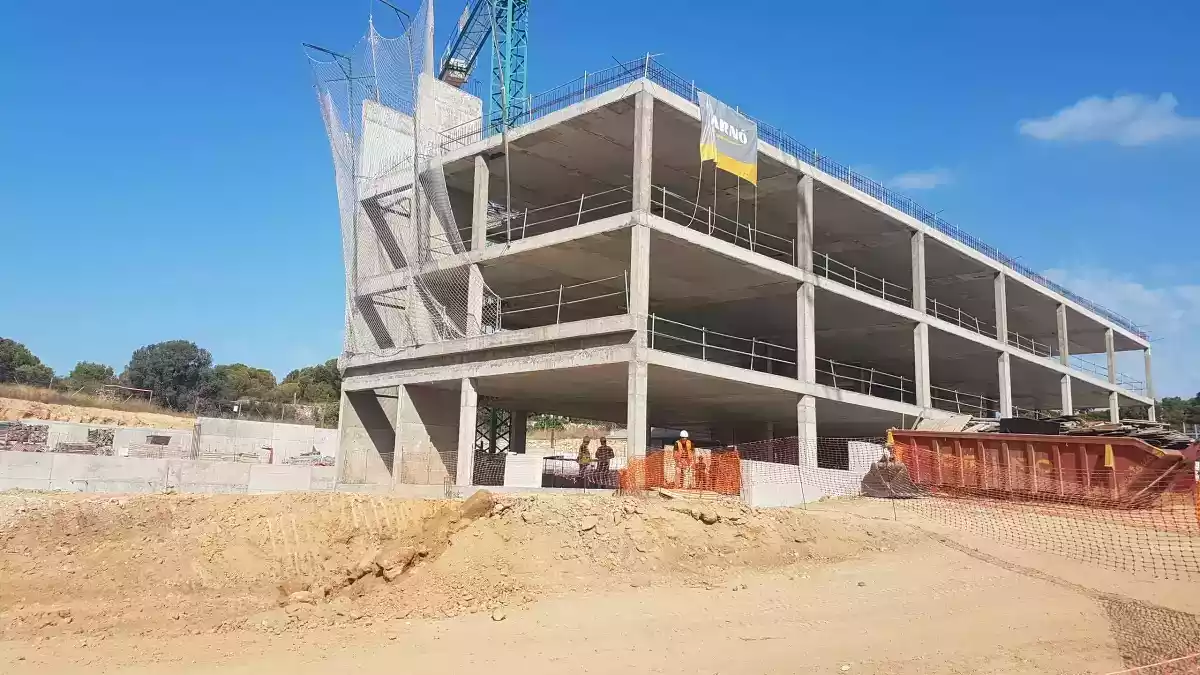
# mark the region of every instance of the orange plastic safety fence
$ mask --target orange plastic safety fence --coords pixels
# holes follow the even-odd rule
[[[1039,457],[1036,449],[993,447],[982,441],[964,449],[965,442],[937,451],[898,442],[893,447],[894,456],[905,465],[915,499],[905,500],[903,506],[924,516],[973,533],[1024,548],[1057,554],[1110,569],[1171,579],[1200,580],[1200,491],[1188,464],[1162,468],[1153,464],[1121,463],[1101,449],[1093,455],[1078,447],[1069,452],[1054,446],[1055,457]]]
[[[1191,655],[1170,659],[1157,663],[1112,672],[1107,675],[1200,675],[1200,654],[1191,654]]]
[[[728,496],[738,496],[741,492],[741,463],[737,449],[699,450],[690,461],[669,450],[653,451],[643,458],[630,458],[625,469],[621,469],[619,481],[621,492],[634,493],[649,489],[665,489],[701,493],[712,493]]]

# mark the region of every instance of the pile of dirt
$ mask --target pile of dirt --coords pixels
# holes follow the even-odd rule
[[[412,617],[438,617],[489,611],[502,620],[505,607],[527,603],[544,594],[665,583],[722,584],[742,570],[826,563],[905,546],[915,535],[886,523],[829,519],[797,510],[752,510],[737,502],[704,502],[653,497],[494,496],[482,491],[466,501],[421,501],[343,494],[90,496],[11,492],[0,494],[0,630],[2,637],[27,638],[72,634],[86,640],[121,634],[166,635],[251,629],[271,631]]]
[[[40,402],[13,398],[0,398],[0,421],[36,420],[151,428],[191,430],[195,424],[195,419],[187,416],[148,412],[136,412],[113,410],[102,408]]]

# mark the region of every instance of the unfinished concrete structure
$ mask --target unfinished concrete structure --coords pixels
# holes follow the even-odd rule
[[[478,461],[480,405],[512,411],[516,430],[530,410],[627,424],[629,455],[645,454],[649,426],[706,430],[722,444],[799,435],[802,465],[815,466],[817,437],[869,437],[923,418],[963,412],[981,416],[1037,415],[1041,411],[1145,405],[1154,416],[1149,339],[1127,320],[1052,284],[905,200],[760,123],[757,189],[698,160],[699,116],[694,85],[647,59],[609,68],[530,99],[529,110],[509,133],[507,158],[502,137],[480,119],[438,126],[426,171],[444,178],[449,213],[436,217],[441,226],[414,228],[430,245],[391,268],[352,273],[348,285],[348,325],[365,324],[340,360],[344,371],[340,460],[371,456],[359,480],[369,483],[473,484]],[[447,320],[455,330],[426,331],[412,340],[388,329],[408,314],[454,314],[394,302],[420,278],[464,278],[466,314]],[[1127,378],[1116,371],[1117,352],[1144,351],[1145,378]],[[421,95],[443,102],[463,94],[433,80]],[[461,223],[461,245],[445,249],[446,221]],[[357,230],[350,242],[378,235]],[[362,320],[393,313],[395,320]]]

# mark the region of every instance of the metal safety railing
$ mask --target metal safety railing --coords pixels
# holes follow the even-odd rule
[[[996,337],[995,325],[982,320],[956,307],[941,302],[933,298],[927,298],[926,303],[927,313],[943,320],[988,337]]]
[[[853,391],[873,396],[911,403],[916,402],[914,379],[881,371],[875,368],[840,362],[822,357],[816,357],[816,371],[818,383],[844,390]]]
[[[490,219],[487,229],[487,240],[493,244],[519,240],[531,235],[544,233],[596,220],[629,211],[631,206],[631,190],[627,185],[595,193],[581,194],[579,198],[513,212],[507,219],[503,216]]]
[[[519,315],[523,317],[539,312],[543,314],[533,316],[545,316],[544,321],[533,318],[527,319],[526,324],[535,325],[556,325],[564,322],[564,309],[569,310],[580,304],[594,302],[611,298],[619,298],[618,313],[627,312],[628,300],[628,282],[627,273],[570,285],[560,284],[557,288],[503,297],[500,298],[499,323],[501,329],[512,329],[513,317]],[[601,292],[589,295],[581,295],[579,289],[595,289]],[[609,290],[600,286],[601,284],[620,285],[617,290]],[[568,316],[565,320],[576,320],[580,318]],[[505,319],[509,319],[510,326],[505,326]],[[528,306],[520,306],[527,303],[539,303]],[[553,321],[548,320],[552,313]]]
[[[1062,411],[1054,410],[1042,410],[1022,408],[1014,405],[1012,407],[1013,417],[1032,419],[1049,419],[1060,415]]]
[[[796,350],[761,339],[737,336],[692,325],[651,314],[647,320],[649,348],[662,350],[753,370],[794,377],[796,364]]]
[[[719,213],[711,206],[703,206],[662,186],[653,186],[651,193],[651,213],[666,219],[744,248],[790,264],[795,265],[795,239],[777,235],[758,229],[756,224],[742,223]]]
[[[1072,369],[1089,372],[1106,380],[1109,378],[1109,370],[1106,364],[1099,364],[1081,356],[1072,354],[1069,358],[1069,364]],[[1145,382],[1118,372],[1114,374],[1115,383],[1128,390],[1141,393],[1145,391]]]
[[[905,305],[911,305],[911,289],[907,287],[863,271],[834,259],[826,254],[814,251],[813,256],[813,272],[819,275],[868,293],[889,301]]]
[[[1049,358],[1055,358],[1055,351],[1051,346],[1010,330],[1008,333],[1008,344],[1012,346],[1037,356]]]
[[[1148,338],[1147,333],[1127,318],[1085,298],[1056,283],[940,217],[909,198],[836,162],[799,142],[782,130],[760,120],[756,120],[760,139],[864,193],[922,222],[1044,287],[1069,299],[1143,338]],[[698,101],[698,88],[694,80],[687,80],[662,65],[651,56],[643,57],[590,73],[542,93],[528,97],[525,107],[516,118],[516,124],[523,124],[597,95],[644,78],[694,103]],[[490,131],[498,132],[496,125],[487,125],[481,117],[442,132],[442,149],[447,150],[463,146],[481,139],[487,126]]]
[[[938,409],[959,414],[969,414],[975,417],[990,418],[998,416],[1000,407],[997,399],[990,398],[983,395],[963,392],[945,387],[930,386],[930,395],[932,406]]]

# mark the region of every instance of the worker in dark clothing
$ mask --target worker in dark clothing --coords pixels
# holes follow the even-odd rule
[[[597,470],[601,472],[607,472],[610,466],[610,462],[615,456],[615,452],[607,443],[606,437],[599,438],[599,445],[596,451],[596,456]]]

